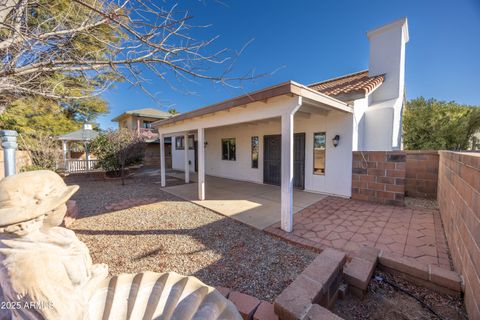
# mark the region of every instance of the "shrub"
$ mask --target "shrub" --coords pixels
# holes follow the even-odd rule
[[[114,130],[116,131],[111,130],[100,134],[91,142],[90,147],[93,154],[95,154],[98,160],[98,165],[106,171],[110,173],[119,172],[122,179],[122,184],[124,184],[124,171],[125,167],[139,163],[143,160],[145,149],[145,142],[142,136],[134,131],[126,129]]]
[[[21,168],[21,171],[48,170],[56,171],[57,167],[57,162],[61,155],[61,150],[55,138],[43,133],[39,133],[34,136],[22,135],[20,137],[20,147],[28,152],[32,162],[32,164]]]
[[[426,150],[430,149],[437,150],[464,150],[468,148],[471,143],[473,135],[480,129],[480,107],[461,105],[454,102],[446,102],[433,99],[426,99],[421,97],[408,102],[404,111],[403,124],[403,133],[405,149],[414,150]]]

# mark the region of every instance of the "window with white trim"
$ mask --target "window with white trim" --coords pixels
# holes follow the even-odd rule
[[[326,132],[318,132],[314,133],[313,142],[313,174],[318,175],[325,175],[325,168],[326,146]]]
[[[235,161],[236,159],[236,139],[234,138],[226,138],[221,140],[222,146],[222,160],[226,160]]]

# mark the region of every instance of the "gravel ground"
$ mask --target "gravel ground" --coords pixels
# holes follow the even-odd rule
[[[405,205],[408,207],[416,207],[430,209],[437,209],[438,211],[438,204],[436,200],[428,199],[405,197]]]
[[[111,274],[132,273],[148,270],[158,272],[175,271],[181,274],[194,275],[209,285],[229,287],[264,300],[271,301],[317,256],[310,251],[296,247],[236,221],[175,197],[161,190],[155,179],[136,178],[127,180],[127,186],[121,186],[120,181],[104,181],[76,182],[80,187],[80,191],[73,197],[79,206],[81,218],[74,222],[71,227],[80,239],[86,243],[90,250],[94,263],[108,263]],[[136,197],[154,197],[158,199],[157,203],[106,213],[104,208],[106,204]]]
[[[468,320],[464,307],[463,301],[460,297],[441,294],[435,292],[427,288],[419,286],[386,272],[379,271],[377,270],[369,285],[366,297],[362,300],[348,294],[345,299],[337,301],[333,311],[344,319],[349,320],[415,320],[419,319],[432,320],[447,320]],[[436,313],[435,315],[414,298],[396,288],[384,281],[375,280],[376,276],[384,279],[420,299]]]

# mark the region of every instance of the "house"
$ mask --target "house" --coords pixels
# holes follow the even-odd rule
[[[185,170],[185,180],[189,181],[189,172],[197,171],[198,195],[199,200],[205,199],[205,175],[266,184],[281,185],[281,225],[283,230],[291,232],[293,217],[293,187],[312,192],[350,197],[352,180],[352,151],[385,151],[401,149],[401,129],[404,92],[405,46],[409,39],[407,19],[403,18],[368,32],[367,36],[370,43],[369,69],[308,85],[292,81],[282,83],[163,120],[155,121],[151,126],[158,130],[161,140],[173,138],[172,165],[174,169]],[[164,149],[161,143],[162,186],[165,186]]]
[[[480,150],[480,131],[477,131],[471,138],[470,148],[468,149],[473,150]]]
[[[155,109],[151,108],[141,109],[129,110],[116,117],[112,119],[112,122],[118,122],[118,129],[125,128],[135,130],[142,132],[155,132],[151,126],[152,123],[159,120],[168,118],[172,116],[170,113]]]
[[[157,130],[151,127],[153,122],[172,117],[172,114],[159,110],[150,108],[129,110],[112,119],[112,122],[118,122],[118,129],[127,129],[134,130],[141,134],[146,140],[147,144],[145,152],[144,163],[145,166],[158,166],[160,161],[159,157],[158,146],[159,143]],[[169,138],[164,140],[166,155],[166,162],[167,168],[171,168],[172,159],[171,152],[171,139]]]

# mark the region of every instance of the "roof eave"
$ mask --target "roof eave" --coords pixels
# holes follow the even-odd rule
[[[153,127],[160,127],[164,125],[181,121],[198,117],[207,114],[225,110],[255,102],[264,100],[279,96],[290,94],[304,97],[329,106],[343,112],[353,113],[353,108],[346,103],[332,97],[328,96],[301,84],[292,81],[288,81],[244,95],[223,101],[222,102],[184,113],[180,115],[166,119],[157,121],[152,124]]]
[[[122,113],[122,114],[112,119],[111,122],[119,122],[123,117],[127,115],[126,113]]]

